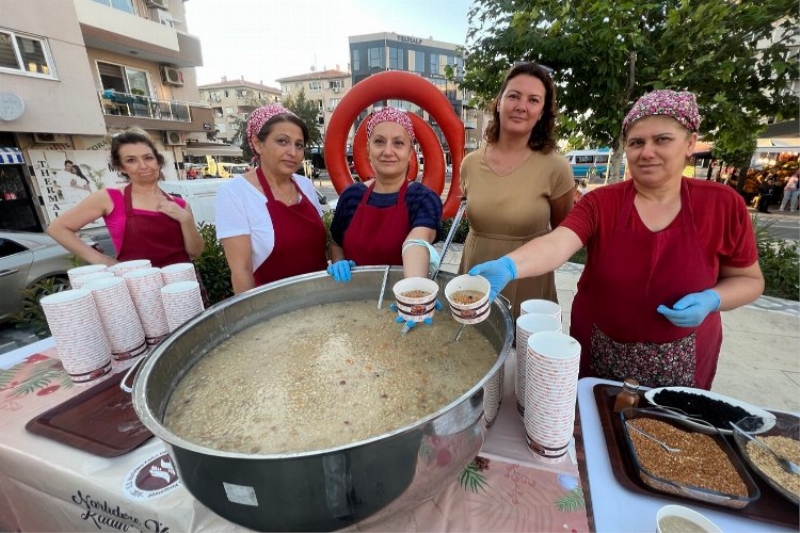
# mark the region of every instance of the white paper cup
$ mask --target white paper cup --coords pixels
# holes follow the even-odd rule
[[[549,315],[561,321],[562,316],[562,311],[560,305],[549,300],[539,299],[524,300],[520,305],[520,314],[522,315],[530,313],[535,313]]]
[[[393,291],[395,296],[398,309],[398,315],[405,321],[421,322],[433,316],[439,287],[437,283],[427,278],[421,277],[410,277],[397,282],[393,287]],[[423,295],[417,297],[406,295],[411,291],[422,291]]]
[[[78,289],[81,288],[87,284],[97,280],[107,278],[111,278],[115,277],[114,273],[105,269],[104,271],[96,272],[88,274],[80,275],[76,276],[70,280],[71,287],[74,289]]]
[[[687,530],[684,523],[682,528],[681,521],[685,520],[693,524],[698,528],[707,533],[722,533],[722,530],[710,520],[701,514],[687,507],[676,505],[667,505],[660,508],[656,515],[657,529],[657,533],[679,533]]]
[[[161,274],[165,286],[174,283],[185,281],[197,281],[194,264],[190,263],[176,263],[161,268]]]
[[[125,273],[139,269],[149,268],[152,266],[150,260],[144,259],[140,259],[138,260],[133,260],[121,262],[111,266],[107,267],[118,276],[123,276]]]
[[[487,319],[490,313],[491,303],[488,298],[491,288],[489,281],[481,276],[461,275],[451,280],[445,287],[445,295],[448,301],[452,315],[456,321],[465,324],[475,324]],[[469,291],[477,296],[474,301],[466,302],[459,298],[464,296],[464,291]]]
[[[101,272],[107,270],[107,266],[100,264],[92,264],[73,268],[68,270],[67,273],[70,282],[70,286],[74,289],[79,287],[74,287],[75,278],[86,275]]]
[[[122,370],[132,365],[135,358],[144,355],[147,350],[144,330],[136,310],[127,285],[123,278],[113,276],[105,279],[98,279],[83,286],[85,290],[91,291],[98,309],[102,325],[112,353],[115,370]]]
[[[160,289],[164,286],[159,268],[142,268],[127,272],[122,276],[126,282],[138,315],[144,328],[147,344],[151,346],[159,343],[169,332],[169,328],[161,297]]]
[[[538,313],[530,313],[518,317],[516,321],[516,358],[517,368],[515,393],[517,401],[517,408],[520,416],[524,416],[525,400],[526,367],[528,356],[528,338],[534,333],[542,331],[547,331],[561,333],[562,329],[561,321],[552,316]]]
[[[198,281],[183,281],[167,285],[160,289],[162,300],[170,331],[170,333],[190,319],[202,312],[204,309]]]
[[[83,289],[77,289],[60,292],[43,297],[40,301],[56,344],[58,355],[66,372],[74,383],[80,385],[94,383],[110,373],[112,355],[101,324],[99,314],[91,292]]]

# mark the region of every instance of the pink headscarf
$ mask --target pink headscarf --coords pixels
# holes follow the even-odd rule
[[[257,153],[253,142],[252,137],[258,134],[266,123],[274,117],[278,115],[285,114],[296,116],[293,112],[279,104],[270,104],[258,108],[252,112],[248,118],[246,130],[247,138],[249,144],[255,160],[257,159]]]
[[[367,123],[367,136],[371,137],[374,127],[378,124],[385,122],[394,122],[399,124],[403,127],[410,137],[412,142],[416,140],[413,125],[410,119],[405,111],[391,107],[386,107],[373,113]]]
[[[656,90],[642,96],[634,105],[623,121],[623,131],[625,135],[632,123],[647,116],[658,115],[670,116],[675,119],[691,132],[697,132],[701,121],[695,95],[689,92],[678,92],[670,90]]]

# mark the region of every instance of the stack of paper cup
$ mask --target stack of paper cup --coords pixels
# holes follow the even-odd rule
[[[78,277],[100,272],[107,270],[106,265],[98,264],[93,264],[91,265],[85,265],[67,270],[67,275],[72,289],[79,288],[75,286],[76,280]]]
[[[518,411],[521,417],[525,410],[526,367],[528,356],[528,340],[531,334],[544,331],[562,333],[562,326],[561,321],[550,315],[534,313],[529,313],[520,316],[516,322],[516,383],[515,392]]]
[[[140,269],[151,268],[151,264],[150,260],[144,259],[137,260],[133,260],[121,262],[111,266],[109,270],[113,271],[116,276],[124,276],[125,273]]]
[[[109,278],[96,280],[83,286],[85,290],[91,291],[100,315],[100,320],[111,350],[115,370],[121,370],[130,367],[138,356],[144,355],[147,350],[144,330],[124,279],[113,276]]]
[[[193,263],[177,263],[161,268],[161,273],[165,286],[174,283],[184,281],[197,281],[195,269]]]
[[[185,322],[202,312],[204,308],[198,281],[181,281],[164,286],[160,291],[164,309],[166,316],[170,332],[172,332]]]
[[[45,314],[51,332],[55,340],[59,357],[65,370],[75,384],[85,384],[94,383],[111,372],[111,352],[102,327],[98,311],[91,292],[83,289],[63,291],[43,297],[40,302]]]
[[[114,273],[108,270],[88,274],[76,276],[72,278],[70,283],[72,288],[75,289],[81,288],[87,284],[97,280],[107,278],[111,278],[115,277]]]
[[[164,286],[159,268],[141,268],[126,272],[122,276],[125,280],[138,315],[144,329],[146,341],[149,346],[156,345],[170,332],[161,297],[160,289]]]
[[[560,461],[566,453],[573,435],[578,378],[581,348],[577,340],[565,334],[552,332],[538,332],[531,335],[528,340],[528,357],[526,371],[527,375],[524,420],[529,448],[536,456],[549,462]]]
[[[532,313],[542,314],[551,316],[561,322],[562,312],[560,305],[549,300],[539,299],[524,300],[520,305],[520,315]]]

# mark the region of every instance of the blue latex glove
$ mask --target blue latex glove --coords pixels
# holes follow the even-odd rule
[[[348,283],[351,279],[351,268],[356,266],[355,262],[350,260],[340,260],[334,263],[333,263],[327,267],[327,273],[333,277],[335,282],[341,282]]]
[[[675,303],[672,308],[664,305],[658,306],[657,311],[663,315],[675,325],[679,327],[695,327],[700,325],[704,321],[708,314],[719,309],[721,302],[719,295],[713,290],[709,289],[699,293],[692,293],[685,296]]]
[[[489,300],[493,301],[509,282],[517,278],[517,273],[516,266],[508,256],[504,256],[499,259],[479,264],[471,268],[468,272],[469,275],[478,275],[482,276],[488,280],[491,286]]]

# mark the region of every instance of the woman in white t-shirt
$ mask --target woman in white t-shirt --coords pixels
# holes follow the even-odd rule
[[[223,184],[218,190],[216,204],[216,223],[217,237],[222,243],[230,270],[233,289],[236,294],[267,283],[293,276],[326,269],[326,230],[321,218],[321,209],[312,183],[308,178],[294,174],[303,159],[305,146],[309,136],[307,127],[294,113],[277,104],[272,104],[257,109],[250,115],[247,125],[247,137],[258,164],[256,168]]]

